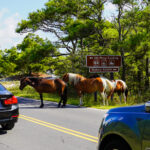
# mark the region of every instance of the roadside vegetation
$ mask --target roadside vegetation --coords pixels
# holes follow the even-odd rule
[[[30,75],[33,73],[40,73],[38,72],[53,74],[60,77],[66,73],[78,73],[88,78],[94,74],[89,73],[89,69],[86,65],[86,55],[120,55],[122,58],[122,65],[119,69],[119,71],[112,74],[108,73],[100,73],[99,75],[107,78],[120,79],[124,80],[129,88],[128,105],[141,103],[150,100],[150,23],[150,0],[108,0],[50,0],[43,4],[43,8],[37,10],[33,12],[29,12],[28,18],[20,21],[16,27],[16,33],[21,34],[27,33],[22,42],[9,49],[0,49],[0,77],[2,78],[19,75]],[[28,88],[22,92],[12,89],[15,95],[39,99],[38,94]],[[99,102],[93,102],[93,95],[84,95],[84,106],[99,107]],[[116,10],[113,16],[107,17],[104,14],[105,6],[110,4],[115,6]],[[53,35],[57,38],[55,42],[50,39],[44,39],[34,33],[37,31],[42,31],[47,33],[47,35]],[[73,104],[78,104],[79,101],[75,94],[70,89],[68,103]],[[113,107],[119,105],[118,96],[114,95],[114,102],[110,102]],[[55,95],[51,97],[45,95],[44,99],[58,100],[58,97]],[[101,99],[100,95],[98,99]]]
[[[147,95],[143,96],[137,94],[133,95],[132,96],[130,92],[129,93],[127,104],[125,104],[122,98],[122,102],[120,105],[120,101],[118,95],[116,94],[115,93],[113,101],[112,103],[110,99],[109,102],[109,106],[103,106],[102,99],[101,95],[98,94],[97,102],[94,102],[94,94],[85,94],[83,97],[83,102],[84,102],[83,106],[88,107],[90,107],[100,109],[110,109],[110,108],[126,106],[140,104],[145,102],[149,100],[150,100],[149,92],[148,91]],[[1,82],[4,86],[16,96],[21,97],[29,98],[37,100],[40,100],[39,94],[31,87],[29,86],[25,87],[24,90],[21,91],[19,88],[20,83],[18,82],[20,81],[10,81],[6,82]],[[68,99],[67,104],[77,105],[78,107],[79,103],[79,98],[77,95],[75,90],[71,87],[69,87],[68,90]],[[57,94],[43,94],[44,98],[44,100],[56,102],[59,102],[60,98]]]

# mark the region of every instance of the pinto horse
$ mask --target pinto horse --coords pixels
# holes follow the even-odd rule
[[[125,104],[127,102],[128,90],[128,88],[126,84],[123,80],[114,80],[110,81],[114,84],[115,84],[114,93],[116,92],[118,95],[120,99],[120,104],[121,102],[121,95],[122,93],[124,98]]]
[[[58,92],[58,94],[59,94],[61,98],[58,104],[58,107],[62,106],[61,105],[62,100],[63,102],[62,108],[63,107],[66,105],[67,99],[67,86],[65,82],[63,80],[59,79],[52,79],[50,80],[42,78],[27,77],[20,79],[20,90],[22,90],[28,85],[32,87],[38,92],[40,96],[41,102],[40,108],[42,108],[44,106],[43,99],[43,93],[51,93]]]
[[[103,105],[105,105],[105,101],[107,97],[107,105],[108,103],[108,98],[112,95],[113,91],[112,83],[110,82],[105,78],[98,77],[94,78],[86,78],[78,74],[71,73],[67,73],[63,76],[63,80],[66,82],[69,82],[74,85],[75,88],[77,92],[79,97],[80,97],[80,102],[79,106],[83,105],[82,104],[82,94],[87,93],[93,93],[97,91],[101,93],[103,100]]]

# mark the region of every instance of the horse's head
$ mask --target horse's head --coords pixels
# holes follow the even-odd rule
[[[21,90],[25,89],[23,88],[25,87],[31,82],[29,78],[25,77],[26,78],[22,78],[20,81],[20,85],[19,89]]]

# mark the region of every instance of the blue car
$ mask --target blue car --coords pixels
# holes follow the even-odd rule
[[[99,135],[98,150],[150,150],[150,102],[148,102],[143,105],[125,107],[115,108],[108,111],[105,115],[102,121],[99,131]]]

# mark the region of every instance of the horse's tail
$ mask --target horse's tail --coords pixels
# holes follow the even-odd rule
[[[60,94],[61,98],[60,103],[59,101],[58,107],[60,107],[62,100],[63,102],[63,106],[65,106],[67,101],[67,85],[63,80],[59,79],[55,79],[54,81],[56,85],[58,93]]]

